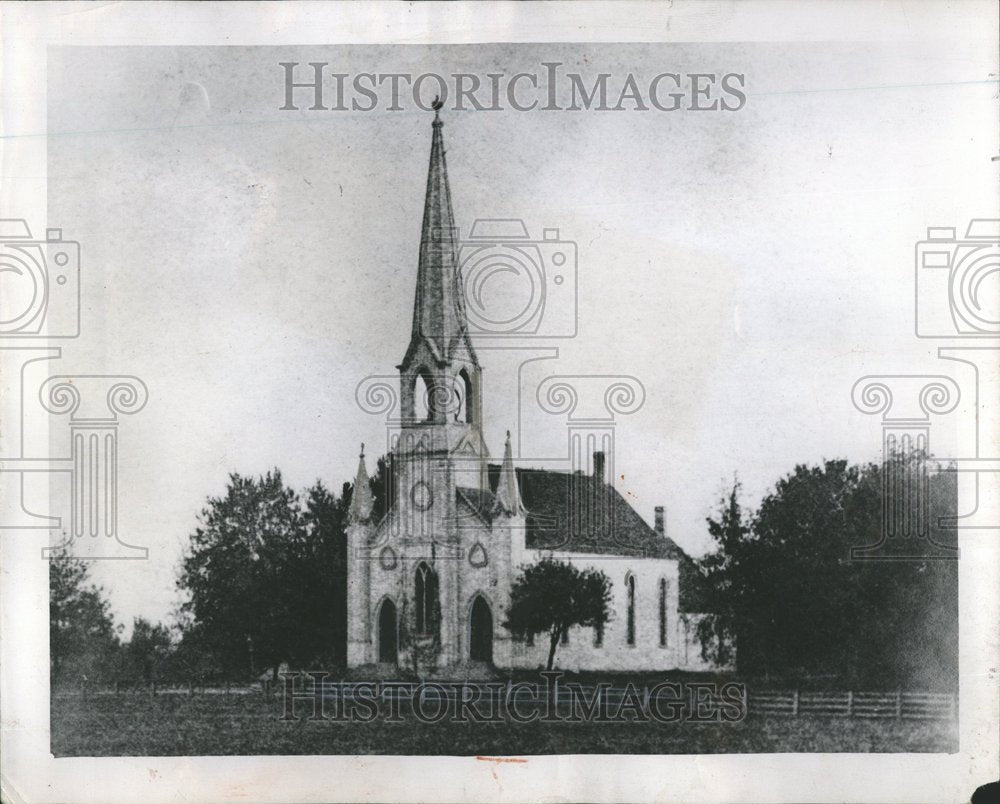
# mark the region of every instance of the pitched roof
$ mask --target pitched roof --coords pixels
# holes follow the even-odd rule
[[[492,513],[495,508],[495,496],[493,492],[470,487],[456,487],[456,501],[464,500],[471,509],[488,523],[492,521]]]
[[[671,559],[679,562],[680,611],[702,611],[701,577],[694,562],[673,540],[651,528],[615,488],[590,476],[537,469],[515,469],[523,505],[526,509],[526,545],[529,549],[605,555]],[[468,495],[480,495],[481,511],[489,512],[492,493],[462,489],[470,504],[476,499]],[[501,474],[501,466],[489,464],[490,487],[496,490]]]

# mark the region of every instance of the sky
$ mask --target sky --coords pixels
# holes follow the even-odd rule
[[[385,421],[358,408],[354,389],[368,375],[392,376],[408,345],[432,115],[423,111],[283,111],[282,61],[328,61],[342,72],[516,73],[558,60],[567,72],[651,75],[663,72],[743,73],[748,102],[740,111],[442,111],[453,207],[462,234],[478,219],[521,218],[536,240],[549,227],[576,245],[576,303],[553,295],[552,315],[577,322],[575,338],[519,338],[516,349],[479,349],[484,373],[484,435],[496,460],[508,428],[519,437],[518,465],[560,465],[568,423],[535,405],[537,384],[549,375],[632,377],[642,383],[644,403],[614,423],[616,485],[650,523],[655,505],[666,505],[668,534],[694,556],[711,547],[704,521],[736,474],[750,508],[793,466],[830,458],[877,459],[881,442],[880,421],[853,408],[850,388],[864,374],[956,372],[935,356],[937,344],[914,338],[914,247],[931,225],[964,227],[971,218],[995,215],[996,84],[975,69],[990,57],[953,45],[812,42],[807,44],[565,45],[51,48],[48,61],[48,221],[82,244],[82,337],[66,345],[63,372],[135,374],[149,387],[149,404],[120,425],[119,531],[123,540],[149,548],[148,561],[94,562],[92,575],[105,586],[117,617],[168,620],[181,599],[175,585],[181,555],[207,497],[223,493],[229,473],[259,474],[275,466],[299,490],[319,479],[334,488],[353,477],[361,441],[373,457],[385,443]],[[959,448],[949,415],[934,421],[932,448],[944,457]]]

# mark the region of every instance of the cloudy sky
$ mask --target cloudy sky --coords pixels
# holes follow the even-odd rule
[[[369,374],[392,374],[408,342],[432,115],[409,106],[401,111],[283,111],[282,61],[328,61],[338,72],[541,73],[541,62],[560,61],[568,73],[654,76],[661,72],[745,73],[747,102],[740,111],[444,111],[454,214],[463,233],[479,218],[521,218],[534,237],[550,227],[577,245],[577,303],[557,311],[578,321],[577,337],[559,341],[520,339],[517,349],[485,351],[485,436],[494,457],[502,455],[504,430],[518,430],[519,367],[530,358],[551,355],[522,372],[524,383],[553,374],[634,376],[646,389],[642,408],[616,421],[616,483],[650,522],[654,504],[667,506],[669,534],[694,555],[709,546],[703,520],[736,472],[751,506],[793,465],[829,457],[872,460],[881,448],[878,421],[854,410],[849,394],[856,379],[871,373],[953,373],[935,354],[937,344],[913,337],[914,245],[930,226],[960,226],[996,210],[996,86],[980,68],[994,57],[964,46],[853,44],[351,46],[286,48],[54,48],[48,54],[48,222],[82,244],[83,337],[65,348],[65,368],[142,376],[150,391],[148,406],[121,426],[120,532],[125,540],[150,548],[148,562],[97,562],[93,574],[107,587],[119,619],[166,618],[180,600],[173,584],[182,551],[206,497],[223,493],[229,471],[258,474],[276,465],[297,489],[319,478],[334,488],[353,476],[359,443],[385,444],[384,424],[355,403],[355,386]],[[566,433],[566,420],[522,403],[520,465],[553,464]],[[954,455],[953,421],[943,416],[932,431],[935,452]]]

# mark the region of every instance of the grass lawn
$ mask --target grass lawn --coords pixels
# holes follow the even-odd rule
[[[299,721],[282,721],[282,700],[257,694],[242,695],[162,693],[154,697],[144,694],[54,696],[51,709],[52,751],[55,756],[383,754],[486,755],[520,755],[574,753],[672,754],[677,753],[850,752],[955,752],[958,747],[957,723],[939,721],[750,715],[740,723],[655,722],[565,723],[422,723],[410,716],[397,724],[378,719],[368,723],[305,720],[305,708]]]

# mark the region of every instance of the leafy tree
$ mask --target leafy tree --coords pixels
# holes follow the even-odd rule
[[[218,658],[218,653],[205,635],[205,629],[201,624],[194,622],[188,617],[182,617],[176,627],[177,639],[170,656],[168,674],[170,678],[176,682],[189,684],[198,683],[204,684],[207,679],[221,681],[229,678]]]
[[[303,584],[296,575],[307,555],[308,534],[296,493],[284,485],[280,472],[276,469],[256,479],[232,473],[225,497],[209,498],[184,559],[178,585],[190,595],[182,608],[202,627],[204,643],[211,644],[220,663],[229,674],[256,674],[258,667],[271,667],[276,678],[280,663],[294,658],[300,645],[302,619],[314,613],[301,610]]]
[[[304,552],[297,562],[297,587],[300,593],[298,604],[301,615],[297,624],[297,649],[292,658],[301,663],[313,660],[329,661],[337,665],[346,664],[347,608],[346,528],[350,493],[347,485],[339,498],[318,481],[305,492],[304,524],[307,536]]]
[[[188,595],[180,613],[181,635],[173,661],[176,672],[236,676],[254,675],[267,666],[276,674],[281,661],[301,666],[314,662],[340,664],[346,663],[347,607],[346,602],[347,576],[346,531],[353,486],[344,482],[339,496],[318,481],[300,497],[283,485],[278,469],[258,478],[231,474],[225,496],[209,498],[182,564],[178,585]],[[369,482],[374,502],[371,521],[379,522],[392,506],[393,481],[390,458],[381,457]]]
[[[106,677],[113,671],[115,654],[118,648],[118,636],[108,603],[105,599],[103,589],[91,584],[86,562],[72,557],[64,547],[52,556],[49,563],[50,609],[50,672],[53,685],[65,680],[95,680]]]
[[[738,671],[748,674],[831,675],[850,682],[883,685],[952,685],[957,675],[957,567],[954,561],[930,559],[911,553],[906,561],[852,561],[851,549],[878,542],[882,526],[882,473],[891,469],[873,464],[853,467],[843,460],[812,467],[801,465],[777,483],[751,518],[745,516],[738,503],[738,485],[720,504],[719,514],[707,521],[717,549],[700,561],[708,583],[710,615],[698,626],[706,658],[725,659],[725,643],[719,649],[719,635],[735,639]],[[955,473],[944,472],[930,478],[928,486],[933,518],[955,514]],[[941,543],[955,537],[935,526],[931,536]]]
[[[717,664],[732,665],[736,659],[735,638],[738,633],[745,634],[752,624],[745,621],[747,613],[738,603],[746,597],[746,591],[743,587],[746,581],[745,562],[750,529],[740,502],[741,484],[735,478],[732,488],[720,501],[718,519],[708,518],[708,530],[717,546],[716,550],[706,555],[700,563],[700,569],[707,583],[700,585],[711,595],[707,606],[710,610],[698,623],[698,634],[703,646],[704,658]]]
[[[556,649],[560,640],[573,625],[600,628],[608,621],[611,596],[611,582],[603,572],[593,569],[581,570],[573,565],[546,557],[536,564],[524,568],[512,586],[510,607],[505,625],[515,637],[522,638],[546,632],[549,637],[548,670],[552,670]]]
[[[172,650],[170,632],[164,625],[151,623],[142,617],[134,618],[131,638],[122,649],[125,654],[129,677],[135,681],[140,681],[149,687],[163,678]]]

